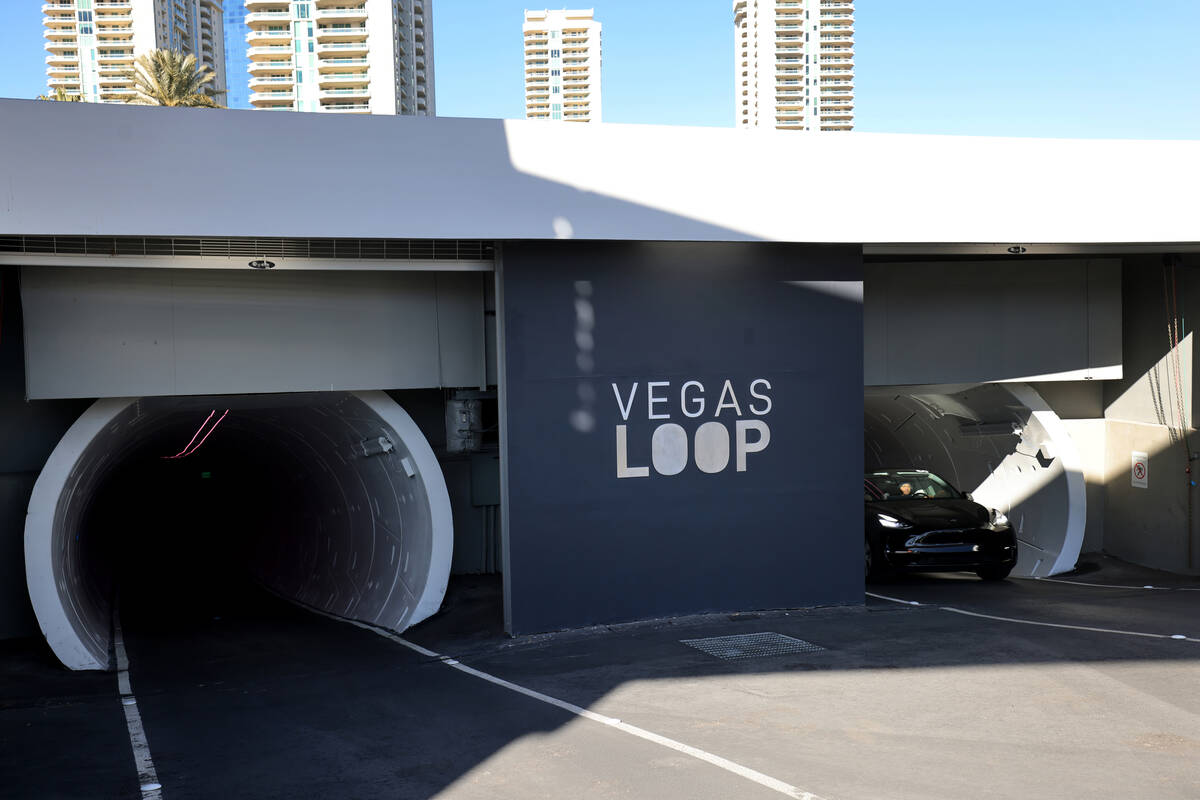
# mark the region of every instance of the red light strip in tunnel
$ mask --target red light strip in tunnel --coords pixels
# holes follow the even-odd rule
[[[178,453],[172,456],[167,456],[161,457],[165,460],[171,460],[186,457],[197,451],[203,444],[229,412],[227,408],[222,415],[212,425],[197,444],[196,440],[200,435],[216,413],[214,408],[186,446]]]

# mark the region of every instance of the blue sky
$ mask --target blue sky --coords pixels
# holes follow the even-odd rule
[[[856,129],[865,131],[1020,136],[1146,138],[1200,138],[1200,3],[1192,0],[1009,0],[1003,4],[966,0],[856,0]],[[596,15],[604,25],[604,120],[612,122],[728,126],[733,120],[732,20],[730,0],[595,0]],[[443,116],[522,117],[521,22],[525,4],[501,0],[433,0],[438,114]],[[29,97],[45,92],[39,0],[0,0],[0,97]]]

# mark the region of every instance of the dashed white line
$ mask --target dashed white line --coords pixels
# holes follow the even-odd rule
[[[927,604],[866,592],[866,596],[904,605],[929,607],[956,614],[1017,624],[1092,632],[1127,636],[1200,642],[1200,638],[1191,637],[1181,634],[1167,634],[1133,631],[1047,622],[994,615],[968,611],[952,607]]]
[[[128,733],[138,777],[142,800],[162,800],[162,786],[158,779],[135,696],[132,692],[129,676],[129,663],[118,612],[114,607],[114,646],[117,664],[118,687],[126,720]]]
[[[371,631],[422,655],[440,662],[464,673],[563,710],[575,715],[684,754],[724,770],[795,800],[824,800],[817,795],[722,757],[616,719],[605,716],[565,701],[511,682],[469,666],[409,641],[391,631],[354,620],[336,616],[322,610],[308,607],[318,614]]]

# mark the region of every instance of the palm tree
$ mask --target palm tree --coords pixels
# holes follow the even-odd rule
[[[194,55],[166,49],[157,49],[144,54],[137,59],[133,76],[137,95],[128,102],[147,105],[200,107],[222,108],[215,100],[216,92],[205,86],[215,78],[209,66],[198,66]]]
[[[52,95],[40,95],[35,99],[46,101],[77,102],[83,102],[83,97],[79,94],[70,94],[62,87],[60,86],[55,88]]]

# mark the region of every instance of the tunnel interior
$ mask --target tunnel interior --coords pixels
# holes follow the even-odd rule
[[[899,386],[867,386],[864,399],[864,466],[867,471],[910,467],[926,469],[943,477],[960,491],[970,492],[978,503],[1006,514],[1017,533],[1019,559],[1013,575],[1044,577],[1073,569],[1082,545],[1087,510],[1085,484],[1077,450],[1061,420],[1030,385],[1019,383]]]
[[[448,578],[453,541],[446,485],[430,446],[404,410],[382,392],[98,400],[65,435],[36,483],[26,527],[26,562],[31,601],[47,641],[63,663],[74,669],[108,669],[114,604],[119,603],[121,616],[167,627],[192,617],[227,614],[244,607],[266,591],[328,613],[399,631],[428,617],[440,606]]]

